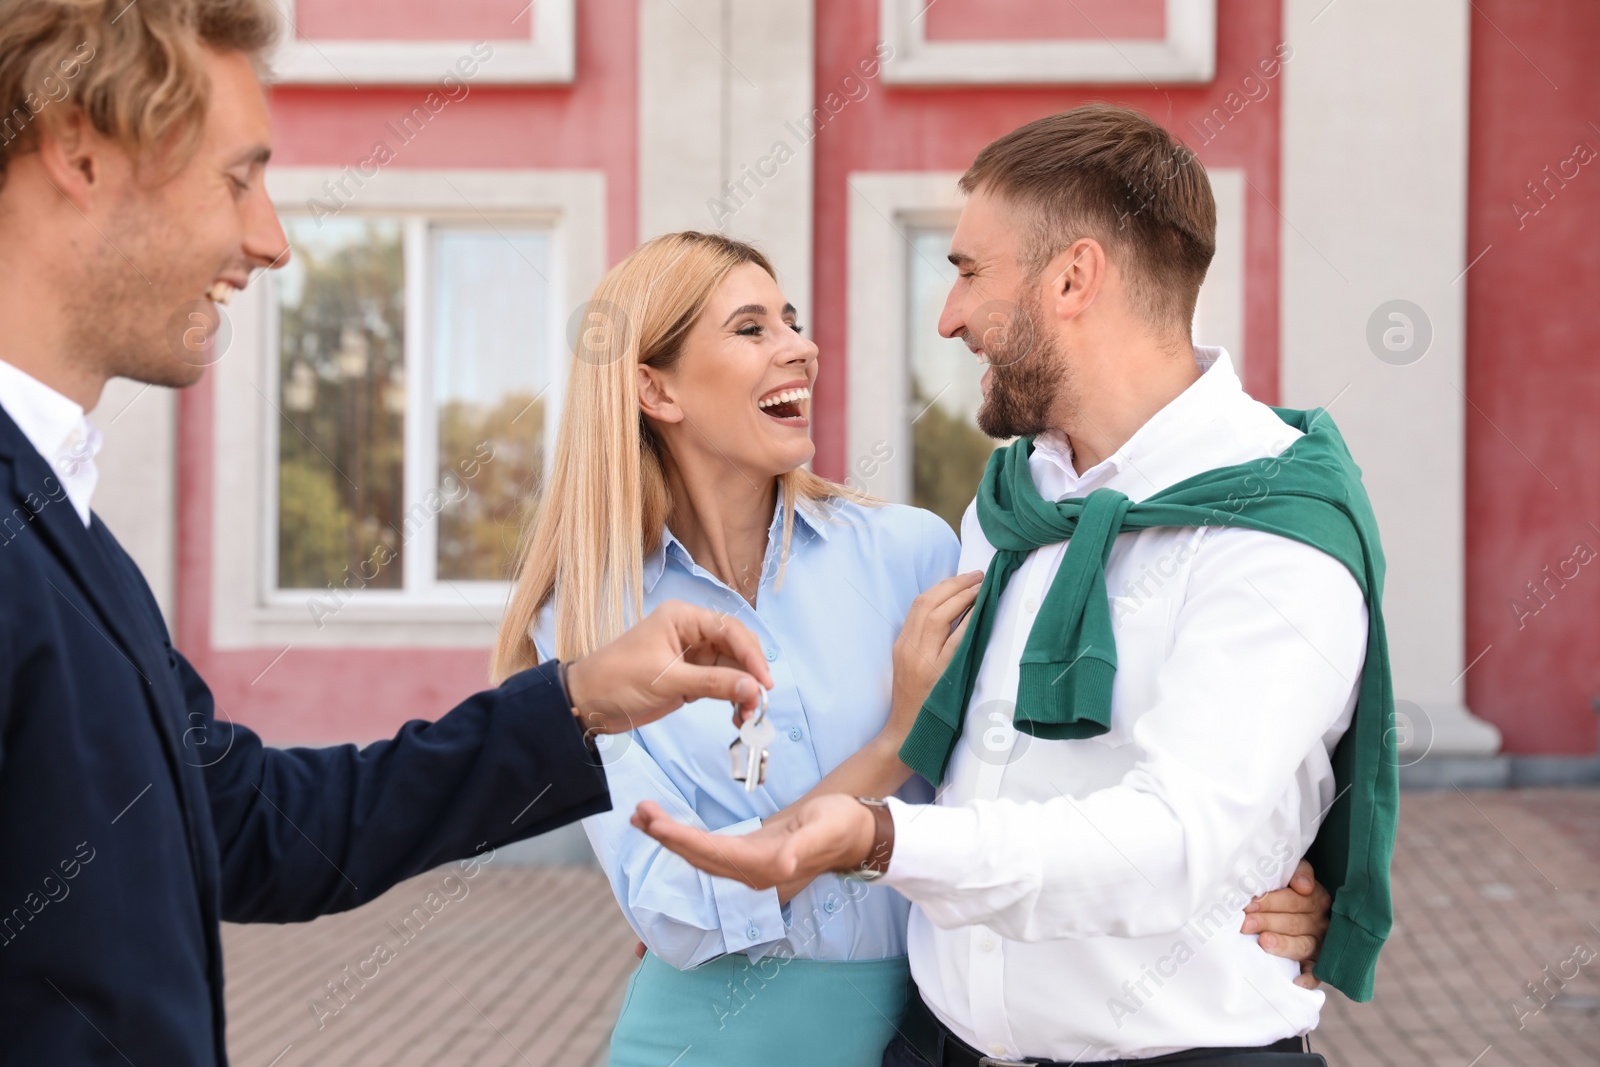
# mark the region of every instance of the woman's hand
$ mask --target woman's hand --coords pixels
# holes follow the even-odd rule
[[[890,720],[885,729],[886,738],[897,748],[909,733],[917,714],[959,646],[968,620],[962,617],[974,603],[983,577],[983,571],[973,571],[944,580],[925,590],[914,600],[893,648],[893,694]],[[952,629],[958,618],[962,623]]]
[[[1302,858],[1287,888],[1270,892],[1254,898],[1245,908],[1246,916],[1241,932],[1248,934],[1259,934],[1258,943],[1268,953],[1300,962],[1302,974],[1294,983],[1308,989],[1317,989],[1322,984],[1311,972],[1321,950],[1331,918],[1331,896],[1326,888],[1316,882],[1311,865]]]

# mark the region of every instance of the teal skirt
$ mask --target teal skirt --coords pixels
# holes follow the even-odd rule
[[[718,958],[690,971],[680,971],[648,952],[631,978],[610,1046],[610,1067],[704,1067],[748,1063],[772,1067],[881,1067],[883,1053],[903,1015],[911,982],[905,957],[860,961],[820,961],[769,957],[754,963],[742,953]]]

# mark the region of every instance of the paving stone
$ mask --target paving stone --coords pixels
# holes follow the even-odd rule
[[[1395,1067],[1469,1066],[1589,1067],[1600,1062],[1600,1014],[1582,1010],[1586,997],[1600,997],[1600,902],[1600,853],[1594,828],[1600,827],[1600,790],[1546,789],[1481,792],[1406,793],[1402,798],[1400,832],[1393,867],[1397,928],[1380,961],[1374,1002],[1357,1006],[1336,993],[1330,994],[1316,1042],[1334,1067],[1356,1067],[1373,1062],[1373,1048]],[[1525,983],[1545,981],[1548,965],[1555,987],[1579,1007],[1529,1001]],[[1579,945],[1596,955],[1585,965],[1573,953]]]
[[[441,892],[432,901],[438,912],[409,930],[395,926],[440,887],[448,868],[414,878],[360,909],[298,925],[224,925],[230,1055],[236,1067],[436,1067],[440,1065],[588,1065],[602,1062],[621,988],[633,966],[633,938],[602,875],[589,868],[494,869],[486,866],[471,881],[450,883],[456,900]],[[390,947],[388,960],[368,965],[379,945]],[[582,993],[585,1010],[573,1010],[567,990]]]

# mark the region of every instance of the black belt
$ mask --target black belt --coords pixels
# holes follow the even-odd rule
[[[1097,1067],[1112,1067],[1116,1065],[1182,1065],[1186,1067],[1227,1067],[1237,1064],[1241,1067],[1327,1067],[1323,1056],[1307,1052],[1304,1039],[1300,1037],[1287,1038],[1265,1046],[1249,1048],[1197,1048],[1151,1058],[1088,1062],[1076,1060],[1070,1062],[1045,1059],[1010,1060],[988,1056],[968,1046],[939,1021],[913,989],[900,1031],[921,1056],[934,1067]]]

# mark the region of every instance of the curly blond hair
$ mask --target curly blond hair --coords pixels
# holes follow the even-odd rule
[[[197,145],[209,101],[209,84],[200,48],[247,53],[261,70],[279,32],[280,20],[268,0],[0,0],[0,185],[10,160],[36,149],[39,133],[75,110],[84,113],[95,130],[121,143],[134,159],[159,171],[182,166]]]

